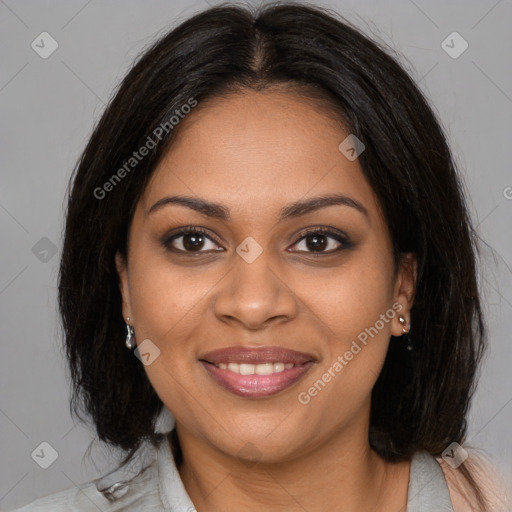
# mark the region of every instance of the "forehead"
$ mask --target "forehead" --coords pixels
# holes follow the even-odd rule
[[[178,133],[169,150],[156,168],[141,200],[144,211],[166,194],[182,194],[196,196],[225,205],[236,214],[247,215],[278,209],[284,205],[302,198],[335,193],[347,195],[363,203],[370,210],[379,208],[375,196],[357,160],[351,161],[337,148],[349,134],[335,115],[327,115],[326,105],[291,92],[267,90],[262,92],[244,91],[213,99],[199,105],[180,123]]]

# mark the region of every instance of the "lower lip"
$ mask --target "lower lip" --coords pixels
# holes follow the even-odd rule
[[[274,395],[291,386],[301,378],[311,367],[313,363],[312,361],[269,375],[243,375],[226,370],[222,370],[211,363],[200,361],[215,381],[227,390],[236,395],[251,398],[259,398]]]

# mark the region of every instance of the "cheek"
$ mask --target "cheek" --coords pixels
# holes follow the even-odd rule
[[[195,432],[199,435],[201,430],[198,426],[205,422],[205,411],[208,412],[211,406],[202,404],[202,395],[192,386],[187,383],[193,382],[193,376],[189,371],[188,366],[183,364],[176,360],[167,352],[162,352],[161,356],[150,365],[144,368],[147,376],[154,390],[164,404],[172,413],[176,420],[186,425],[187,429]],[[214,413],[210,412],[206,415],[208,419],[212,417]]]
[[[391,332],[391,322],[397,313],[392,307],[393,293],[392,280],[389,279],[390,262],[383,258],[365,257],[362,252],[360,257],[354,259],[351,263],[332,270],[327,279],[310,281],[306,278],[301,280],[302,296],[311,297],[307,309],[314,311],[325,326],[326,342],[323,347],[323,359],[315,374],[306,380],[299,391],[303,393],[301,403],[307,402],[313,406],[319,416],[345,416],[349,410],[353,412],[368,398],[383,365],[388,349]],[[303,293],[308,288],[318,290],[314,296]]]
[[[298,296],[304,300],[310,311],[314,312],[317,318],[326,326],[325,333],[334,342],[338,341],[342,344],[348,340],[356,337],[361,331],[374,325],[379,319],[381,314],[385,314],[391,307],[393,296],[393,286],[389,278],[390,268],[384,258],[380,259],[367,256],[363,252],[356,254],[345,264],[330,269],[324,273],[301,274],[294,287]],[[389,333],[390,327],[389,321],[384,327],[379,324],[379,329]]]
[[[385,313],[387,309],[367,306],[363,309],[353,308],[354,316],[345,323],[341,320],[333,324],[338,336],[331,337],[324,350],[324,357],[315,373],[305,380],[297,393],[298,402],[308,410],[308,420],[318,425],[339,425],[344,423],[350,418],[356,417],[361,408],[369,404],[371,393],[385,360],[390,340],[390,323],[379,319],[380,315]],[[347,313],[343,310],[341,317]]]
[[[215,284],[218,279],[218,274],[201,272],[198,268],[174,265],[169,262],[164,256],[152,254],[147,250],[133,257],[134,265],[130,270],[132,306],[137,330],[137,340],[141,336],[155,340],[160,343],[168,345],[170,340],[179,340],[182,334],[196,328],[201,321],[201,309],[208,292]]]

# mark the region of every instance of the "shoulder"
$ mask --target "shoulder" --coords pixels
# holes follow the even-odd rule
[[[489,508],[493,512],[510,512],[512,509],[511,497],[507,495],[506,487],[504,483],[503,478],[489,460],[481,453],[475,449],[464,447],[469,456],[463,463],[480,489],[485,500],[487,501]],[[437,461],[443,470],[449,491],[453,507],[455,512],[485,512],[478,503],[474,490],[459,468],[454,468],[441,457],[436,457]]]
[[[40,498],[20,508],[16,509],[10,512],[63,512],[75,509],[77,503],[84,500],[80,498],[80,493],[85,498],[86,496],[92,499],[88,508],[83,508],[84,511],[92,510],[94,506],[97,510],[95,503],[98,502],[98,496],[94,496],[96,490],[94,482],[89,482],[78,488],[72,488]]]
[[[158,489],[157,470],[155,464],[151,464],[129,481],[120,483],[111,489],[110,493],[104,491],[100,492],[97,485],[100,479],[95,480],[79,486],[61,491],[36,500],[27,505],[10,512],[99,512],[133,512],[141,510],[148,512],[160,511],[162,506]]]

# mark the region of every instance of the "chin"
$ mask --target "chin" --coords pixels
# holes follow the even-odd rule
[[[311,436],[298,425],[291,426],[281,429],[273,424],[265,424],[264,426],[260,424],[261,429],[255,425],[249,430],[242,428],[229,430],[229,435],[222,431],[222,438],[210,439],[211,443],[228,455],[252,464],[256,462],[263,463],[276,463],[293,458],[304,451],[311,442]]]

